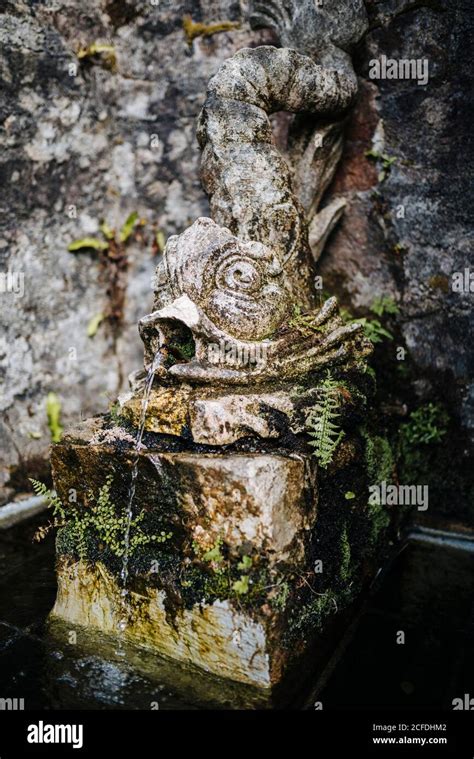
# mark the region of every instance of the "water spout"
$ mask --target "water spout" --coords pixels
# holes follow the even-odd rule
[[[123,632],[127,626],[127,601],[129,592],[127,586],[128,582],[129,570],[130,536],[131,526],[133,518],[133,509],[136,490],[136,486],[138,471],[139,454],[141,449],[151,391],[156,371],[162,365],[165,355],[160,346],[147,373],[143,393],[138,427],[134,445],[130,485],[128,493],[124,539],[124,550],[122,558],[122,566],[120,575],[122,586],[121,594],[123,603],[123,609],[124,615],[119,624],[119,630]]]

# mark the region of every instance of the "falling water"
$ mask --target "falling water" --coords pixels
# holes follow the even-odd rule
[[[141,404],[140,418],[134,445],[133,454],[133,460],[130,483],[128,494],[124,540],[124,551],[122,561],[121,578],[122,588],[121,593],[123,609],[123,617],[119,624],[119,628],[122,632],[126,629],[128,621],[128,604],[127,604],[129,592],[127,587],[129,571],[129,556],[131,524],[133,519],[133,509],[135,496],[138,471],[139,453],[142,446],[142,439],[144,431],[148,406],[155,373],[162,363],[164,357],[160,348],[157,352],[149,369],[146,377]]]

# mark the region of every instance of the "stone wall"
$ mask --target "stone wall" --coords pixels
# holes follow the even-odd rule
[[[50,438],[46,413],[46,395],[54,391],[60,402],[64,426],[105,409],[127,385],[127,374],[141,365],[142,349],[135,323],[152,304],[151,278],[159,253],[153,241],[158,229],[166,236],[181,231],[209,208],[198,177],[199,156],[194,124],[205,95],[207,81],[223,60],[241,47],[273,41],[269,32],[250,30],[245,20],[245,6],[236,0],[111,0],[27,2],[6,0],[0,25],[1,139],[4,148],[0,159],[2,186],[0,269],[24,275],[24,293],[1,292],[3,333],[0,338],[1,395],[0,476],[4,501],[28,487],[25,476],[43,476]],[[361,81],[360,101],[348,124],[346,152],[330,193],[344,193],[350,202],[343,221],[332,237],[320,263],[325,289],[335,292],[356,315],[364,314],[378,295],[391,295],[401,310],[390,322],[395,338],[378,346],[376,359],[387,390],[385,401],[402,420],[418,402],[443,400],[451,417],[451,431],[458,443],[459,477],[464,475],[465,432],[474,436],[473,362],[469,335],[471,294],[451,292],[451,276],[468,266],[469,175],[465,167],[470,136],[468,122],[461,119],[469,88],[468,2],[464,1],[368,1],[371,29],[355,58]],[[79,237],[98,236],[101,219],[118,229],[133,210],[146,222],[121,250],[120,268],[93,251],[68,252],[68,244]],[[370,80],[369,61],[383,54],[395,58],[429,58],[430,79],[425,87],[413,81]],[[197,22],[241,21],[240,29],[187,42],[181,21],[187,13]],[[125,292],[124,317],[113,326],[104,320],[92,337],[87,334],[91,319],[116,307],[112,276]],[[407,347],[408,374],[400,383],[394,358],[397,346]],[[77,51],[99,40],[115,50],[77,58]],[[395,158],[380,181],[384,155]],[[464,518],[466,510],[458,498],[453,513]]]

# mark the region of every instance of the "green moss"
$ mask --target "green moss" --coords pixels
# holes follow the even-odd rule
[[[286,608],[287,604],[290,594],[290,586],[287,580],[279,579],[281,580],[277,583],[276,590],[271,599],[271,603],[272,607],[278,610],[282,611]]]
[[[305,633],[315,630],[321,630],[327,618],[339,610],[338,603],[338,595],[330,589],[320,594],[315,594],[310,601],[299,609],[296,609],[290,621],[290,632],[296,632]]]
[[[258,555],[251,557],[246,554],[242,554],[240,559],[236,557],[230,558],[228,548],[220,537],[209,551],[204,552],[197,544],[193,544],[195,559],[192,563],[185,564],[180,575],[179,590],[183,597],[184,604],[188,607],[196,603],[212,603],[217,600],[231,600],[242,606],[252,608],[257,607],[267,601],[269,590],[272,586],[266,559]]]
[[[121,426],[125,421],[121,411],[120,403],[116,402],[111,405],[109,409],[109,414],[110,420],[113,424],[117,426]]]
[[[345,527],[341,534],[340,549],[341,553],[340,574],[340,579],[344,582],[350,581],[351,573],[351,548],[348,536],[347,528]]]
[[[431,462],[432,454],[439,446],[447,432],[448,416],[439,404],[427,403],[411,413],[408,421],[400,426],[398,443],[399,447],[400,469],[402,482],[432,481],[436,473],[431,471]]]
[[[293,311],[292,316],[288,322],[288,327],[295,329],[303,335],[308,337],[316,332],[324,331],[321,325],[315,324],[315,314],[304,314],[301,307],[297,304],[293,304]]]
[[[390,515],[385,506],[377,503],[368,503],[366,512],[369,522],[369,534],[368,538],[370,547],[376,547],[382,535],[388,527],[390,523]]]
[[[365,441],[365,459],[369,484],[377,484],[383,481],[390,482],[394,479],[395,463],[393,452],[389,440],[385,437],[378,435],[373,435],[365,428],[361,430]]]

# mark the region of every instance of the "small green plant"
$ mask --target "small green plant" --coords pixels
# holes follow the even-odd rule
[[[253,562],[251,557],[247,555],[244,555],[237,565],[238,570],[249,571],[252,567]]]
[[[369,481],[373,484],[377,484],[383,481],[392,482],[394,477],[395,464],[394,455],[389,440],[384,436],[370,434],[366,427],[361,430],[365,443],[365,460]]]
[[[357,323],[363,326],[366,337],[371,340],[374,344],[382,342],[384,338],[393,340],[393,335],[389,330],[385,328],[379,320],[367,317],[360,317],[354,318],[347,309],[341,309],[341,317],[346,324],[350,324]]]
[[[52,510],[54,519],[58,520],[62,523],[64,522],[66,517],[64,508],[60,499],[55,492],[50,489],[43,483],[33,478],[29,478],[36,496],[40,496],[44,498],[49,508]]]
[[[346,500],[351,500],[355,498],[356,496],[356,494],[352,491],[346,491],[344,495],[344,496]]]
[[[119,328],[123,321],[125,300],[126,278],[122,275],[128,266],[127,243],[138,225],[142,228],[147,221],[138,218],[138,214],[135,210],[127,218],[119,230],[112,229],[105,220],[101,222],[100,229],[102,237],[88,237],[75,240],[69,244],[68,250],[73,253],[80,253],[87,250],[96,252],[108,284],[107,290],[109,302],[105,312],[92,315],[87,325],[87,334],[89,338],[94,338],[102,322],[111,324],[114,337],[117,337]],[[136,234],[137,240],[139,235],[139,229]]]
[[[91,249],[99,251],[105,251],[109,249],[114,242],[123,244],[128,241],[138,220],[138,212],[132,212],[127,218],[118,233],[116,241],[116,231],[109,227],[106,221],[101,222],[100,229],[105,239],[90,237],[82,238],[74,241],[69,244],[68,249],[71,253],[87,249]]]
[[[309,444],[315,448],[314,454],[322,468],[326,468],[331,463],[335,451],[344,434],[335,421],[340,415],[338,411],[340,404],[340,383],[336,382],[328,371],[326,379],[322,382],[319,389],[320,393],[319,399],[307,415],[305,425],[311,439]]]
[[[364,318],[356,320],[364,325],[364,330],[366,335],[374,344],[382,342],[384,338],[391,340],[393,340],[393,334],[383,326],[379,320]]]
[[[404,442],[410,445],[439,443],[447,432],[448,414],[439,406],[433,403],[429,403],[412,412],[410,416],[409,421],[401,426],[401,435]]]
[[[380,168],[379,170],[378,179],[379,182],[383,182],[389,174],[391,170],[392,165],[397,161],[397,157],[389,155],[385,153],[379,153],[373,150],[374,149],[370,149],[365,152],[366,157],[370,158],[377,162]]]
[[[398,306],[392,297],[384,295],[377,297],[370,306],[370,310],[378,316],[382,316],[386,314],[394,315],[399,313],[399,309]]]
[[[235,581],[232,585],[232,589],[239,595],[243,595],[248,593],[249,589],[249,575],[241,575],[239,580]]]
[[[35,480],[31,480],[35,493],[44,497],[53,511],[53,521],[48,528],[55,527],[67,530],[71,542],[81,559],[87,558],[89,546],[92,541],[104,544],[115,557],[122,558],[126,550],[125,537],[127,526],[127,517],[125,513],[117,514],[117,510],[110,497],[110,490],[113,476],[109,475],[105,483],[100,489],[96,498],[90,493],[91,503],[88,507],[80,507],[75,503],[71,503],[66,510],[57,495],[43,484]],[[162,532],[158,535],[154,534],[150,535],[144,532],[141,525],[145,517],[145,512],[143,511],[131,520],[129,538],[128,555],[133,556],[139,548],[151,543],[162,543],[171,538],[171,533]],[[39,537],[45,537],[46,532]]]
[[[224,557],[221,551],[222,539],[218,538],[216,542],[212,549],[206,552],[202,556],[202,560],[206,562],[210,562],[215,564],[219,564],[224,561]]]
[[[58,397],[54,392],[49,392],[46,401],[46,410],[48,426],[51,434],[51,440],[55,443],[60,442],[63,432],[63,428],[60,421],[61,417],[61,404]]]
[[[238,561],[230,556],[224,548],[224,540],[218,537],[212,548],[206,551],[195,540],[192,545],[197,561],[206,564],[211,571],[207,571],[204,586],[205,597],[222,598],[240,597],[245,596],[245,601],[249,603],[263,592],[264,587],[260,580],[261,573],[254,565],[254,561],[251,556],[243,554]],[[182,580],[182,587],[186,586]]]

